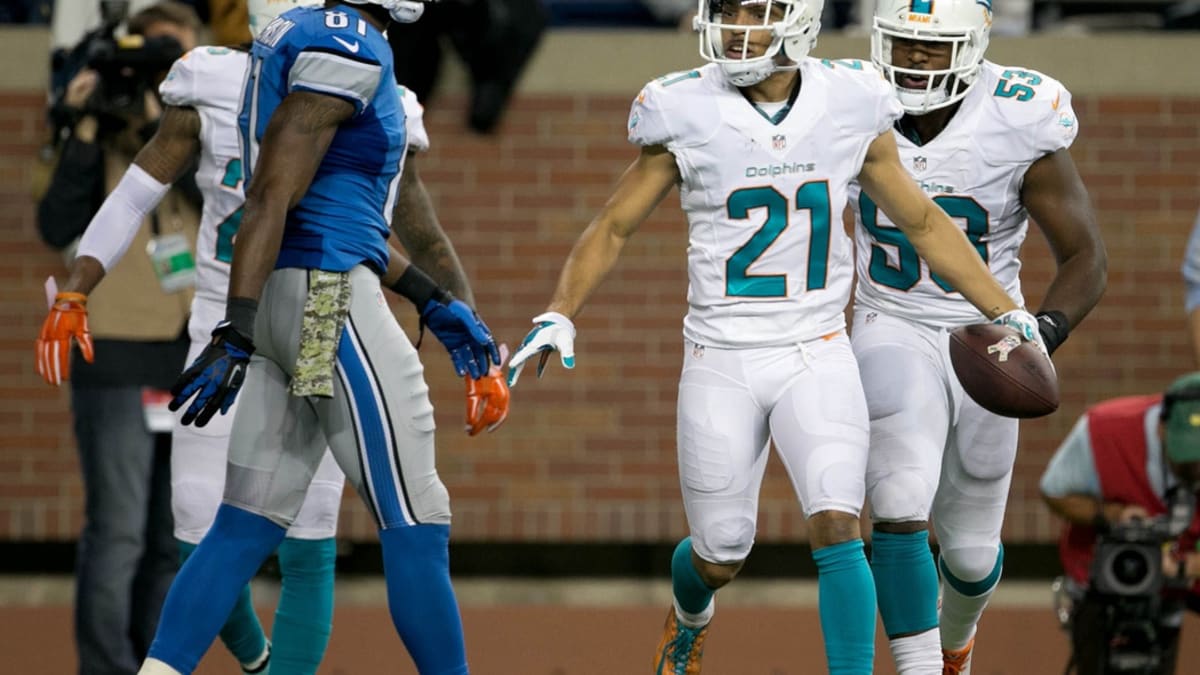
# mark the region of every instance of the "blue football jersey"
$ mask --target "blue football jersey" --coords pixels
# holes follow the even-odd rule
[[[354,104],[355,115],[341,124],[321,162],[308,191],[288,215],[276,269],[294,267],[342,272],[362,263],[381,271],[387,268],[388,252],[386,242],[406,145],[405,115],[394,79],[392,53],[386,38],[354,9],[343,5],[333,10],[314,7],[294,9],[277,18],[260,33],[253,46],[239,117],[239,124],[246,184],[251,183],[260,143],[272,114],[288,94],[298,91],[315,92],[342,98]]]

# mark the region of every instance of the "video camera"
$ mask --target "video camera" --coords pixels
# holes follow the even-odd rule
[[[154,88],[156,78],[183,54],[182,46],[171,37],[145,38],[139,35],[115,36],[117,27],[124,21],[129,0],[101,0],[102,26],[88,34],[68,52],[59,52],[54,55],[51,118],[56,130],[71,126],[78,111],[67,110],[61,101],[70,81],[85,67],[93,69],[98,73],[98,86],[82,112],[100,117],[102,127],[123,126],[123,117],[142,112],[145,92]]]
[[[1114,525],[1099,534],[1089,581],[1089,594],[1104,607],[1106,653],[1103,659],[1104,673],[1121,674],[1158,673],[1165,664],[1160,632],[1165,614],[1162,591],[1178,587],[1185,590],[1189,583],[1165,577],[1163,570],[1163,546],[1176,540],[1190,525],[1195,505],[1192,491],[1179,489],[1168,495],[1168,513],[1157,518],[1139,519]]]

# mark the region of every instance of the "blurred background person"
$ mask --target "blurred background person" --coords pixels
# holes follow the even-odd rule
[[[1189,333],[1194,356],[1194,365],[1200,368],[1200,215],[1198,215],[1189,238],[1182,268],[1182,273],[1185,283],[1186,292],[1185,297],[1185,307],[1188,318]]]
[[[1102,402],[1086,410],[1054,455],[1040,481],[1042,498],[1051,511],[1066,521],[1058,546],[1066,578],[1064,584],[1072,605],[1070,625],[1074,664],[1080,675],[1122,672],[1173,674],[1184,607],[1200,612],[1200,593],[1195,583],[1200,577],[1200,519],[1195,515],[1194,496],[1200,485],[1200,372],[1176,379],[1163,394],[1125,397]],[[1139,564],[1127,546],[1119,560],[1102,552],[1105,541],[1141,541],[1161,558],[1161,575],[1149,564]],[[1119,648],[1126,659],[1144,659],[1151,665],[1128,671],[1116,668],[1110,654]],[[1119,565],[1116,581],[1130,585],[1128,591],[1112,592],[1111,581],[1098,580],[1109,565]],[[1168,515],[1178,524],[1171,530],[1160,516]],[[1142,587],[1139,574],[1145,578],[1145,598],[1133,588]],[[1149,580],[1164,579],[1162,594]],[[1121,528],[1128,533],[1115,538],[1109,535]]]
[[[477,133],[491,133],[499,123],[522,71],[536,49],[547,24],[547,12],[541,0],[444,0],[428,6],[419,23],[395,24],[386,32],[393,51],[397,82],[411,90],[427,106],[432,96],[442,67],[444,36],[464,63],[471,82],[467,125]]]
[[[151,425],[156,390],[167,389],[183,366],[188,346],[186,329],[195,238],[199,215],[193,179],[190,190],[173,189],[137,232],[131,247],[146,254],[130,255],[108,272],[106,284],[90,296],[64,293],[56,296],[50,319],[65,319],[87,306],[95,345],[58,360],[64,367],[46,378],[56,384],[69,377],[74,424],[85,494],[85,523],[78,542],[76,565],[75,634],[81,674],[134,674],[154,635],[161,604],[176,567],[177,554],[172,536],[169,478],[169,414],[163,426]],[[106,45],[108,56],[79,71],[66,87],[61,107],[72,120],[46,194],[37,206],[38,228],[45,242],[72,259],[79,237],[153,130],[161,109],[153,92],[172,61],[196,43],[200,20],[188,5],[169,1],[143,9],[128,20],[128,32],[145,41]]]

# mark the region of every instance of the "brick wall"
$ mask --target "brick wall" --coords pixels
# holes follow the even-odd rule
[[[435,340],[422,347],[440,424],[439,469],[452,494],[457,540],[666,541],[685,532],[674,465],[674,400],[681,355],[680,322],[684,311],[686,227],[672,194],[633,238],[612,278],[602,287],[578,322],[578,368],[568,375],[555,363],[540,383],[529,373],[514,394],[511,419],[498,434],[469,440],[461,432],[461,388]],[[1093,196],[1110,254],[1109,290],[1102,304],[1055,358],[1063,387],[1063,407],[1054,417],[1025,423],[1005,535],[1011,542],[1049,541],[1057,529],[1035,495],[1038,476],[1051,452],[1087,403],[1120,394],[1156,391],[1191,365],[1178,271],[1188,233],[1200,203],[1200,99],[1079,97],[1074,100],[1083,127],[1073,152]],[[623,141],[628,97],[528,95],[515,102],[499,136],[473,137],[461,128],[464,100],[444,97],[426,115],[434,148],[420,168],[475,285],[479,307],[497,335],[514,347],[546,302],[570,245],[636,152]],[[32,343],[44,314],[41,285],[47,274],[62,274],[61,263],[37,239],[28,189],[40,134],[41,95],[0,92],[0,251],[10,261],[0,271],[0,539],[53,540],[73,538],[80,527],[81,497],[66,393],[42,385],[33,372]],[[762,492],[759,541],[787,541],[803,536],[804,527],[787,478],[773,459]],[[1053,272],[1045,240],[1035,233],[1026,245],[1024,281],[1033,307]],[[347,493],[341,534],[367,540],[374,530],[354,494]],[[407,327],[413,328],[411,312],[401,311]]]

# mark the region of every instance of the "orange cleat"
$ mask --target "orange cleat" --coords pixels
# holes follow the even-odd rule
[[[949,650],[943,649],[943,675],[970,675],[971,669],[971,659],[974,642],[973,636],[966,646],[958,650]]]
[[[701,671],[701,659],[703,651],[703,644],[708,631],[708,625],[698,628],[687,627],[679,623],[674,607],[671,607],[657,651],[654,658],[654,675],[699,675]]]

